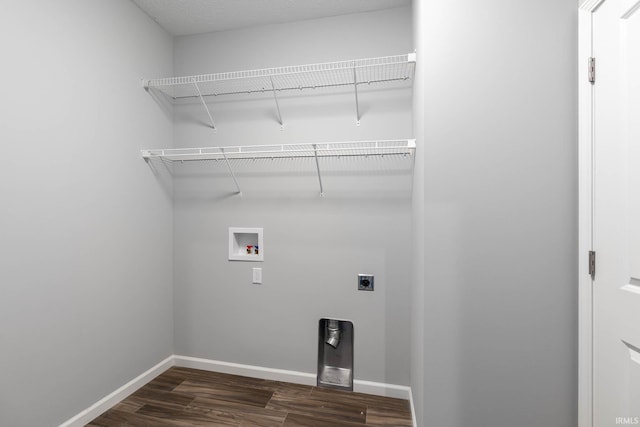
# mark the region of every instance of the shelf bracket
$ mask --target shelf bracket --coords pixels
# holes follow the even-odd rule
[[[283,121],[281,116],[281,112],[279,106],[278,100],[275,87],[272,76],[269,76],[269,77],[271,84],[273,94],[277,112],[278,119],[279,125],[280,123],[281,130],[284,130],[284,126]]]
[[[358,96],[357,79],[355,63],[354,62],[353,68],[354,88],[355,97],[356,111],[356,125],[360,127],[360,118],[359,105]]]
[[[315,159],[316,166],[320,189],[320,197],[324,197],[323,185],[319,166],[319,163],[317,151],[317,145],[313,144],[314,155]]]
[[[215,131],[217,130],[215,126],[215,124],[209,109],[203,97],[199,87],[195,80],[193,78],[192,82],[201,101],[203,106],[204,107],[209,118],[211,124],[211,128]]]
[[[241,195],[242,193],[240,188],[233,170],[230,163],[224,150],[224,148],[220,148],[222,154],[226,163],[227,167],[236,187],[237,191],[237,193]]]

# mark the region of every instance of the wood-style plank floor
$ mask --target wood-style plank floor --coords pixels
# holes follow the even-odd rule
[[[123,427],[127,426],[144,427],[229,426],[339,427],[388,426],[400,427],[412,425],[409,404],[406,400],[390,398],[238,376],[185,368],[173,367],[91,422],[87,427]]]

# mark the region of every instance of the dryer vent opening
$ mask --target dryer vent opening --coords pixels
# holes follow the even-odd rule
[[[352,322],[334,319],[320,319],[318,331],[318,360],[317,383],[318,387],[324,387],[352,391],[353,389],[353,341],[354,335]]]

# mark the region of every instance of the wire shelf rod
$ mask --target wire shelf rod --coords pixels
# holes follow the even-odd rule
[[[355,97],[356,113],[356,125],[359,126],[360,124],[360,114],[359,110],[358,93],[358,85],[355,62],[353,68],[353,81]]]
[[[279,107],[278,100],[273,80],[272,76],[270,76],[270,81],[276,107],[278,119],[278,121],[281,127],[282,130],[284,126],[283,121],[281,116],[281,112]]]
[[[207,114],[210,120],[211,126],[214,131],[216,131],[215,123],[214,122],[212,116],[206,103],[203,97],[198,85],[194,78],[193,85],[194,85],[198,95]]]
[[[242,193],[234,172],[229,161],[225,153],[224,148],[221,148],[221,151],[228,169],[231,176],[236,187],[237,191],[237,193],[241,195]]]
[[[322,182],[321,174],[320,170],[318,157],[317,152],[317,148],[316,144],[313,144],[316,168],[319,182],[320,190],[320,197],[324,197],[323,183]]]
[[[306,86],[302,86],[286,88],[279,88],[271,89],[267,88],[256,90],[240,90],[231,92],[211,93],[203,93],[202,97],[214,97],[221,96],[238,95],[262,93],[267,93],[275,90],[276,92],[295,91],[332,88],[339,87],[349,87],[353,86],[353,82],[349,82],[347,83],[342,83]],[[381,79],[373,81],[359,82],[356,85],[368,85],[378,83],[388,83],[408,80],[411,77],[398,77],[400,78]],[[181,95],[179,96],[171,96],[173,100],[198,98],[200,95]]]

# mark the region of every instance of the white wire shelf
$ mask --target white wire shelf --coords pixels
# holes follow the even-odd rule
[[[414,77],[416,56],[412,53],[401,55],[324,63],[210,74],[143,80],[144,88],[157,89],[174,99],[240,94],[275,92],[342,86],[366,85],[396,82],[412,82]]]
[[[401,55],[324,63],[252,70],[178,77],[143,80],[143,86],[147,91],[158,90],[174,100],[190,98],[199,98],[208,116],[211,128],[216,130],[216,125],[204,97],[262,93],[271,93],[274,98],[278,121],[283,130],[284,126],[277,95],[285,92],[338,87],[352,88],[355,96],[356,116],[356,124],[360,125],[360,113],[358,97],[359,88],[363,85],[372,86],[411,86],[414,77],[416,57],[415,53]]]
[[[172,162],[215,161],[224,161],[236,187],[237,193],[242,194],[230,160],[241,159],[283,159],[314,158],[320,191],[320,195],[324,196],[324,191],[320,163],[319,159],[326,158],[357,157],[393,157],[398,156],[413,157],[416,149],[415,139],[405,139],[401,140],[385,140],[311,143],[217,147],[165,149],[147,149],[141,150],[142,157],[147,161],[155,159]]]
[[[288,144],[270,145],[260,145],[173,149],[149,149],[141,150],[143,158],[148,159],[154,158],[174,162],[237,159],[283,158],[326,157],[360,156],[411,155],[415,153],[416,144],[414,139],[399,140],[335,142]]]

